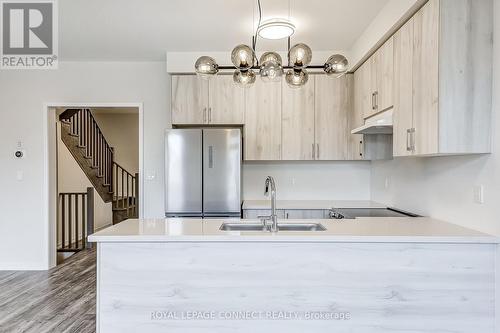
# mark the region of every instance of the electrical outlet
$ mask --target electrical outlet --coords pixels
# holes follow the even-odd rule
[[[474,203],[479,204],[483,204],[484,202],[484,186],[482,185],[475,185],[473,188],[473,195]]]

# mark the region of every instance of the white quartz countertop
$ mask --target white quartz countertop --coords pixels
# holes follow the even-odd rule
[[[156,219],[130,219],[97,232],[89,236],[89,242],[379,242],[384,243],[391,242],[430,243],[500,243],[499,238],[473,230],[449,223],[429,218],[391,217],[392,218],[370,217],[366,218],[335,220],[291,220],[281,221],[285,223],[321,223],[327,230],[310,232],[312,231],[299,232],[295,231],[263,232],[237,231],[224,231],[218,230],[223,222],[240,223],[258,223],[258,220],[229,219],[198,219],[178,218]]]
[[[317,209],[346,208],[384,208],[387,206],[368,200],[276,200],[277,209]],[[270,200],[245,200],[243,203],[243,209],[253,209],[257,210],[262,209],[270,209]]]

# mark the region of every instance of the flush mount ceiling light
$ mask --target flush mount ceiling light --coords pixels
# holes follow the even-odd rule
[[[276,18],[277,19],[272,19],[262,22],[259,26],[257,31],[259,36],[265,39],[277,40],[287,38],[293,35],[295,31],[295,27],[289,20]]]
[[[308,73],[305,69],[321,69],[326,74],[330,75],[334,74],[341,75],[348,71],[348,62],[345,56],[339,54],[331,55],[323,65],[311,65],[312,57],[312,49],[302,42],[290,47],[290,36],[295,32],[295,27],[290,20],[282,19],[274,19],[261,22],[262,10],[260,0],[257,0],[259,15],[258,23],[252,37],[252,47],[242,44],[235,47],[230,55],[233,66],[219,66],[212,57],[204,56],[200,57],[195,64],[196,73],[203,77],[216,75],[221,70],[234,70],[233,81],[240,86],[247,87],[255,82],[257,72],[264,82],[272,82],[281,81],[285,69],[289,70],[285,73],[285,79],[288,85],[294,88],[301,87],[308,82]],[[283,66],[281,56],[275,52],[265,52],[258,61],[256,53],[257,36],[268,39],[279,39],[288,38],[288,64]]]

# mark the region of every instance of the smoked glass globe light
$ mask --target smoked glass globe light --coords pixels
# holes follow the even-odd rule
[[[282,61],[281,56],[274,52],[266,52],[261,56],[260,61],[261,66],[259,71],[261,78],[264,82],[275,82],[280,81],[283,74]]]
[[[286,81],[288,85],[292,88],[298,88],[306,84],[308,80],[308,72],[304,69],[291,69],[289,70],[288,70],[285,76]]]
[[[253,70],[250,69],[245,71],[240,70],[236,70],[233,75],[233,81],[238,85],[242,87],[248,87],[252,85],[256,80],[256,76]]]
[[[311,63],[312,57],[312,51],[308,45],[300,43],[291,47],[288,53],[289,60],[292,66],[297,69],[301,69],[307,67]]]
[[[235,67],[241,70],[245,70],[250,68],[254,66],[255,54],[252,48],[244,44],[240,44],[234,48],[231,54],[231,61]]]
[[[195,64],[195,70],[197,74],[203,77],[209,77],[209,76],[217,74],[218,70],[218,66],[215,60],[212,58],[208,56],[200,56],[202,57],[198,58]]]
[[[339,54],[335,54],[335,55],[330,56],[325,64],[324,69],[325,73],[328,75],[338,74],[342,74],[346,72],[348,68],[348,61],[345,56]]]

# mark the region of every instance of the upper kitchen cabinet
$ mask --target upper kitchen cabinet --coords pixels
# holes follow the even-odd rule
[[[322,75],[315,75],[315,141],[316,147],[315,160],[344,160],[351,159],[349,155],[349,145],[352,144],[349,123],[349,118],[352,111],[353,103],[352,93],[353,85],[353,75],[345,75],[338,78]]]
[[[388,109],[393,106],[393,38],[391,37],[380,47],[372,57],[370,66],[371,72],[371,82],[373,98],[373,113],[377,113]]]
[[[365,118],[369,117],[374,111],[374,101],[372,88],[371,81],[371,61],[366,61],[354,72],[354,100],[356,113],[361,114]]]
[[[205,124],[208,117],[208,103],[209,93],[207,80],[202,80],[194,75],[172,75],[171,98],[171,116],[172,124]]]
[[[208,118],[208,124],[244,124],[245,95],[245,90],[235,84],[233,81],[232,75],[219,75],[209,80],[209,95]]]
[[[490,141],[492,62],[493,0],[488,0],[471,2],[466,0],[429,0],[395,36],[395,85],[394,132],[394,152],[395,156],[414,155],[445,155],[452,154],[485,153],[490,152]]]
[[[293,88],[289,87],[285,80],[282,80],[282,158],[284,160],[314,160],[316,151],[315,138],[315,76],[311,75],[307,83],[303,86],[299,88]]]
[[[207,80],[201,79],[195,75],[172,75],[172,94],[171,98],[172,124],[177,125],[230,124],[243,124],[244,118],[245,99],[244,97],[245,91],[233,83],[232,76],[228,75],[219,75]]]
[[[244,160],[281,160],[281,111],[282,105],[281,82],[264,82],[258,78],[253,85],[245,89],[245,115],[244,138]]]
[[[364,116],[364,118],[368,118],[393,106],[393,39],[392,37],[387,41],[367,60],[356,70],[355,75],[356,87],[355,89],[356,111]]]
[[[413,68],[413,58],[414,20],[412,17],[394,36],[394,99],[393,122],[393,156],[404,156],[411,155],[409,136],[413,127]]]

